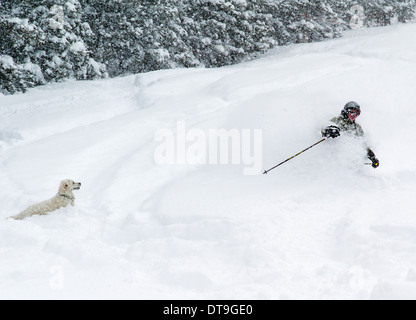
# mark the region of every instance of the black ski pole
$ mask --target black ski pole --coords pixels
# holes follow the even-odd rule
[[[305,149],[293,156],[282,162],[268,170],[265,170],[263,174],[268,174],[268,172],[269,172],[280,166],[294,158],[298,156],[306,151],[319,144],[328,139],[326,136],[325,138],[324,138],[311,146]]]

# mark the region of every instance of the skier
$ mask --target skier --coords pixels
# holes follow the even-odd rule
[[[341,132],[354,135],[360,137],[364,137],[364,132],[362,128],[359,124],[355,122],[356,118],[360,115],[361,111],[360,106],[356,102],[352,101],[346,104],[341,112],[341,116],[335,117],[331,120],[331,125],[321,130],[322,136],[328,138],[335,138],[341,135]],[[367,146],[367,157],[371,160],[373,169],[379,167],[379,161],[376,157],[373,151]]]

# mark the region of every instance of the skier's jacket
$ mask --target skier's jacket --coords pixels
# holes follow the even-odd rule
[[[332,118],[330,122],[338,127],[339,127],[340,131],[355,135],[359,137],[363,137],[364,136],[364,132],[362,128],[359,124],[355,122],[356,121],[352,122],[347,118],[345,118],[341,115],[337,117]]]

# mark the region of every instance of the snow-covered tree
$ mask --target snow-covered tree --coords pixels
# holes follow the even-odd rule
[[[397,1],[394,5],[394,12],[397,16],[398,21],[404,23],[414,21],[416,18],[416,1],[414,0],[400,0],[402,1]]]
[[[73,78],[80,80],[89,79],[105,76],[105,68],[91,58],[90,53],[85,44],[84,39],[89,37],[92,33],[87,23],[82,21],[82,8],[77,0],[43,0],[35,2],[27,1],[9,1],[2,3],[0,19],[0,32],[2,41],[0,43],[0,55],[2,59],[0,74],[1,79],[0,90],[7,92],[23,91],[27,88],[47,82]]]
[[[26,90],[26,88],[46,83],[43,75],[38,65],[32,61],[31,56],[35,49],[34,48],[39,44],[44,42],[44,34],[34,25],[29,23],[28,19],[22,19],[5,14],[1,14],[0,19],[0,92],[5,93],[13,93]]]
[[[240,61],[249,55],[255,53],[264,52],[277,44],[275,37],[271,16],[268,17],[260,12],[260,1],[243,1],[239,0],[221,1],[197,0],[188,2],[187,9],[184,13],[185,18],[185,28],[190,36],[185,40],[192,49],[195,57],[204,65],[209,67],[225,65],[235,63]]]
[[[289,42],[292,43],[313,42],[341,36],[341,31],[345,29],[345,23],[332,8],[329,1],[307,0],[295,0],[291,1],[284,1],[279,4],[278,8],[279,12],[277,14],[280,19],[286,27],[287,31],[290,36]]]
[[[214,67],[233,64],[265,52],[272,47],[295,43],[314,42],[341,36],[345,29],[387,25],[397,21],[406,22],[415,20],[416,0],[199,0],[36,0],[8,0],[0,2],[0,91],[11,93],[41,84],[70,78],[81,79],[91,79],[108,76],[116,76],[177,67]]]

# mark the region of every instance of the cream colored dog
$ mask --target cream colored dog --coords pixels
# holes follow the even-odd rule
[[[17,215],[9,217],[16,220],[21,220],[34,215],[44,215],[50,212],[52,212],[60,208],[65,207],[69,205],[73,206],[75,198],[72,192],[74,190],[79,190],[81,186],[81,183],[77,183],[69,179],[61,181],[58,192],[53,198],[31,206]]]

